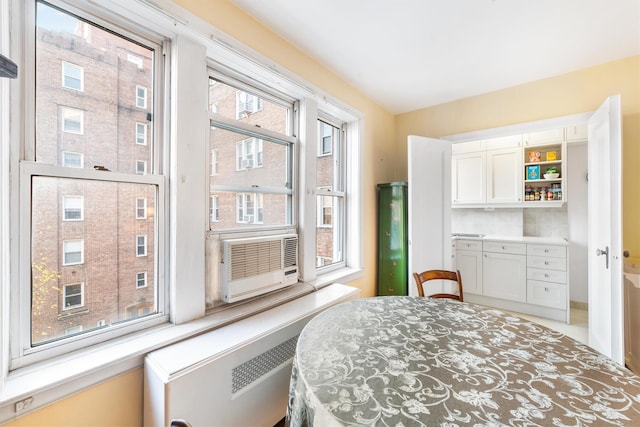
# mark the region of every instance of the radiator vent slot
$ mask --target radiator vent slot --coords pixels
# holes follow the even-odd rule
[[[256,296],[294,284],[298,282],[298,268],[297,264],[298,252],[298,239],[296,234],[282,234],[276,235],[224,240],[222,242],[223,248],[222,265],[220,269],[221,297],[222,301],[230,303]]]
[[[298,336],[297,335],[246,362],[232,369],[232,395],[246,387],[274,369],[289,361],[294,357]]]

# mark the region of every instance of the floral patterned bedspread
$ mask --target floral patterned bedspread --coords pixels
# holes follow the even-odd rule
[[[351,301],[331,308],[315,317],[305,328],[299,337],[293,368],[286,422],[293,427],[306,425],[319,427],[368,425],[389,426],[640,426],[640,377],[592,349],[556,331],[498,310],[451,300],[414,297],[378,297]]]

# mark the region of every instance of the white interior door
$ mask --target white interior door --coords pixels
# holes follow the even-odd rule
[[[624,365],[623,318],[623,285],[621,219],[621,119],[620,96],[616,95],[608,98],[592,116],[589,120],[588,149],[588,261],[589,269],[588,282],[589,318],[589,345],[619,363]]]
[[[451,143],[447,141],[416,136],[408,136],[408,179],[409,263],[409,295],[417,296],[417,288],[411,273],[431,269],[451,269]],[[435,283],[439,288],[434,291],[443,292],[442,284]]]

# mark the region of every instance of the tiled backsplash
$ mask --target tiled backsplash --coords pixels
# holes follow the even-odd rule
[[[563,207],[546,209],[542,208],[511,208],[490,210],[478,209],[452,209],[451,229],[453,233],[478,233],[494,235],[553,237],[568,238],[569,232],[566,203]]]

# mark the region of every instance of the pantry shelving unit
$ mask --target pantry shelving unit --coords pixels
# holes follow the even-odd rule
[[[566,170],[565,162],[566,156],[566,145],[563,141],[558,143],[539,145],[528,145],[524,147],[523,190],[524,200],[525,206],[531,207],[540,206],[547,207],[560,206],[567,201],[566,182],[565,176]],[[559,174],[557,178],[545,178],[544,176],[548,170],[553,168]]]

